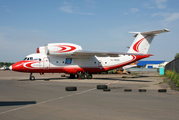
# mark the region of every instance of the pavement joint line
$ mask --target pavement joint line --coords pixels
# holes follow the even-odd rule
[[[104,84],[107,85],[108,85],[117,81],[119,80],[117,80]]]
[[[73,96],[82,94],[88,92],[89,92],[96,89],[96,87],[88,90],[87,90],[77,93],[65,96],[56,98],[41,102],[38,103],[33,105],[29,105],[21,107],[14,109],[9,110],[2,112],[0,112],[0,115],[3,114],[15,111],[22,109],[24,109],[30,107],[36,106],[42,104],[53,101],[60,99],[61,99]],[[108,85],[114,82],[119,81],[117,80],[113,81],[109,83],[107,83],[104,85]]]

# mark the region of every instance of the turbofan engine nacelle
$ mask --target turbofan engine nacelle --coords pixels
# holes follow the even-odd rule
[[[45,54],[48,55],[64,55],[73,53],[75,51],[82,50],[82,47],[78,45],[70,43],[51,43],[46,45],[45,46]]]

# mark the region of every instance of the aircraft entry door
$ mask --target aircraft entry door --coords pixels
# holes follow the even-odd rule
[[[48,57],[45,57],[43,60],[43,65],[44,69],[49,69],[50,66],[50,62]]]

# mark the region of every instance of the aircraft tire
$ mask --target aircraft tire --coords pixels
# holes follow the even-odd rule
[[[65,75],[61,75],[61,77],[67,77]]]
[[[165,89],[159,89],[158,92],[167,92],[167,90]]]
[[[77,91],[77,87],[66,87],[65,90],[68,91]]]
[[[85,77],[88,79],[92,79],[92,74],[89,74]]]
[[[109,87],[106,85],[97,85],[97,89],[107,89]]]
[[[109,89],[103,89],[103,91],[112,91]]]
[[[146,92],[146,89],[139,89],[139,92]]]
[[[29,80],[30,79],[32,81],[36,80],[35,79],[35,77],[34,76],[30,76]]]
[[[85,79],[85,74],[82,74],[80,75],[79,76],[80,79]]]
[[[124,89],[125,92],[132,92],[132,89]]]

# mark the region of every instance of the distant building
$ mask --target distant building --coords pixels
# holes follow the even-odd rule
[[[161,65],[159,64],[164,65],[168,62],[162,61],[138,61],[137,66],[135,67],[140,68],[159,68],[160,66]]]

